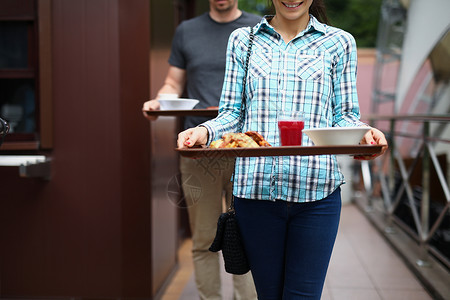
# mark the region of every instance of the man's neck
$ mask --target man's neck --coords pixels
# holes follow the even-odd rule
[[[242,15],[242,11],[236,8],[234,8],[228,11],[222,11],[210,10],[209,14],[211,18],[215,21],[219,23],[226,23],[231,22],[237,19]]]

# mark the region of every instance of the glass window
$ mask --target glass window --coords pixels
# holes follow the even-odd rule
[[[36,131],[36,104],[34,79],[0,79],[0,115],[10,123],[10,134],[17,133],[32,133]]]
[[[29,63],[28,60],[28,25],[24,22],[3,21],[5,22],[0,22],[0,69],[23,69],[28,68]]]
[[[13,20],[14,16],[6,20],[0,20],[0,116],[10,124],[10,129],[9,134],[5,137],[4,144],[19,142],[36,142],[39,135],[39,118],[38,109],[39,101],[36,89],[37,79],[37,51],[36,42],[37,38],[35,21],[31,20]],[[30,146],[33,150],[36,146]]]
[[[3,142],[1,151],[19,151],[51,149],[53,145],[52,126],[52,112],[51,75],[52,62],[51,57],[51,0],[0,0],[0,117],[6,120],[10,125],[10,129]]]

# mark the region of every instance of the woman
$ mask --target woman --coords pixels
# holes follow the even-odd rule
[[[178,147],[182,148],[208,144],[228,132],[245,131],[259,131],[269,143],[276,146],[280,144],[277,125],[278,116],[284,111],[298,111],[303,113],[306,128],[337,126],[368,126],[359,120],[360,116],[356,88],[356,45],[353,37],[348,33],[325,24],[327,20],[322,0],[286,1],[272,0],[275,16],[266,16],[253,28],[254,36],[246,88],[245,112],[241,121],[242,83],[250,28],[241,28],[231,33],[227,53],[227,66],[218,117],[197,127],[181,132],[178,137]],[[340,186],[345,182],[334,155],[296,156],[239,158],[236,162],[233,193],[235,197],[235,208],[259,299],[320,299],[326,273],[337,233],[341,207]],[[361,144],[388,144],[381,131],[372,128],[361,140]],[[303,145],[313,145],[308,136],[303,136]],[[386,145],[379,155],[386,151]],[[360,159],[374,159],[374,156]]]

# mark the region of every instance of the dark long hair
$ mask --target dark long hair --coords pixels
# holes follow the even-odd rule
[[[326,13],[326,9],[325,5],[324,0],[313,0],[311,7],[310,5],[309,13],[319,20],[322,23],[326,23],[324,24],[330,25],[330,23]],[[272,0],[268,0],[270,11],[271,14],[275,14],[275,10],[273,6],[273,2]]]
[[[319,20],[322,23],[329,25],[329,21],[326,13],[326,9],[325,5],[324,0],[313,0],[311,7],[310,5],[309,13]]]

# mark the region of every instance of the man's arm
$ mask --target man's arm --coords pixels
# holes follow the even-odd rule
[[[186,71],[183,69],[174,66],[170,66],[164,84],[160,89],[157,94],[161,94],[165,93],[176,94],[179,96],[183,93],[186,81]],[[145,102],[142,108],[144,117],[150,120],[155,120],[156,117],[147,115],[146,111],[156,110],[160,110],[160,105],[158,101],[158,95],[156,98]]]

